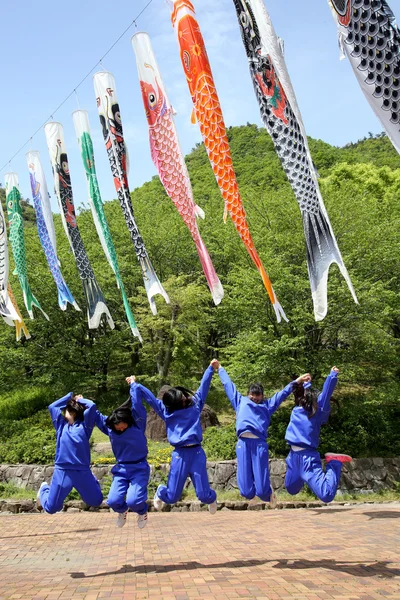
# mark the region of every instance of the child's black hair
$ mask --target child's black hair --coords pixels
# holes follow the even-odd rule
[[[84,419],[84,413],[87,407],[76,400],[76,396],[72,396],[72,397],[68,402],[65,409],[67,411],[74,417],[74,421],[76,422],[83,421]]]
[[[129,397],[127,401],[126,401],[112,412],[106,419],[106,426],[110,428],[114,432],[118,434],[123,432],[119,431],[114,427],[122,422],[125,423],[130,427],[135,423],[132,412],[132,403]]]
[[[260,396],[264,396],[264,390],[263,386],[259,383],[254,383],[250,385],[248,391],[248,395],[253,394],[251,395]]]
[[[305,411],[309,413],[307,418],[311,419],[317,412],[318,408],[318,398],[321,392],[315,388],[309,387],[305,389],[302,384],[296,384],[295,388],[293,392],[295,401],[295,405],[302,407]]]
[[[169,389],[164,392],[162,400],[167,410],[170,414],[178,410],[186,408],[193,405],[192,392],[186,388],[181,386],[177,386]]]

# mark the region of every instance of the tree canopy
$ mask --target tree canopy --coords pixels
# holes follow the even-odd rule
[[[155,391],[165,382],[195,388],[203,370],[214,355],[219,358],[241,390],[256,379],[271,391],[287,383],[295,373],[310,371],[319,384],[334,363],[342,370],[343,389],[364,403],[375,402],[399,406],[400,376],[400,307],[399,280],[400,232],[400,158],[384,135],[368,138],[340,149],[319,140],[310,139],[311,152],[318,171],[324,201],[345,262],[360,302],[357,307],[336,266],[331,267],[329,278],[329,314],[321,324],[314,321],[301,216],[298,205],[266,131],[254,125],[230,128],[228,132],[241,194],[255,244],[290,322],[278,325],[263,284],[230,220],[223,224],[223,203],[203,145],[199,143],[187,158],[195,199],[207,215],[198,225],[226,293],[220,306],[214,307],[191,236],[157,177],[132,192],[135,216],[157,274],[171,297],[171,306],[157,296],[158,316],[151,315],[138,264],[119,204],[115,199],[104,204],[117,253],[123,280],[143,339],[143,346],[131,335],[114,277],[104,255],[89,211],[83,212],[78,217],[80,231],[96,275],[116,324],[114,332],[106,328],[90,332],[87,327],[86,309],[79,277],[59,215],[55,215],[58,250],[64,276],[83,312],[79,314],[70,306],[64,314],[58,307],[55,287],[35,227],[25,227],[30,287],[51,319],[47,323],[39,312],[28,324],[33,339],[17,343],[13,329],[0,322],[1,396],[35,385],[46,391],[42,406],[70,388],[100,397],[107,392],[118,396],[123,394],[123,377],[132,373]],[[10,279],[21,310],[23,304],[10,253]],[[24,212],[31,224],[31,207],[27,205]]]

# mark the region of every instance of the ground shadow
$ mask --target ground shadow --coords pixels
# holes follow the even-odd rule
[[[90,528],[92,529],[87,529],[69,530],[57,532],[47,533],[25,534],[20,535],[16,536],[8,536],[0,537],[0,539],[11,539],[29,537],[40,537],[47,536],[64,535],[74,533],[83,533],[97,531],[101,528]]]
[[[330,508],[326,507],[328,508],[316,508],[312,509],[312,512],[317,515],[325,514],[340,513],[341,513],[353,510],[355,507],[332,508]]]
[[[370,517],[370,521],[372,519],[400,518],[400,511],[373,511],[369,512],[363,512],[363,514]]]
[[[392,578],[400,576],[400,569],[394,568],[388,568],[392,563],[388,561],[358,562],[352,561],[339,561],[328,559],[315,560],[315,561],[302,559],[298,560],[285,559],[276,561],[278,563],[272,566],[276,569],[291,569],[295,570],[323,568],[324,569],[343,572],[351,575],[355,577],[371,577]]]
[[[269,559],[261,560],[257,559],[251,560],[240,560],[211,564],[203,564],[196,561],[174,564],[164,565],[140,565],[136,566],[127,564],[116,570],[88,575],[82,572],[73,572],[69,573],[72,579],[81,579],[101,577],[112,575],[131,573],[141,574],[146,573],[165,573],[184,570],[213,569],[221,569],[240,568],[264,565],[271,562],[271,568],[280,569],[291,569],[295,570],[308,569],[316,569],[320,568],[347,573],[356,577],[372,577],[377,576],[383,578],[392,578],[400,576],[400,569],[392,569],[388,566],[392,564],[388,561],[374,562],[359,562],[327,560],[318,560],[314,561],[299,559],[283,559],[273,560]]]

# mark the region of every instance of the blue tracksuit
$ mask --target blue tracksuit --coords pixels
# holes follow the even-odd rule
[[[166,428],[168,440],[174,447],[171,462],[167,485],[158,486],[157,494],[162,501],[168,504],[175,504],[181,497],[184,485],[188,476],[190,476],[198,498],[202,502],[210,504],[216,500],[216,492],[210,488],[206,466],[206,455],[201,446],[202,438],[202,430],[200,420],[200,415],[207,397],[214,371],[212,367],[208,367],[204,374],[199,388],[193,398],[193,405],[173,412],[169,413],[161,400],[155,398],[151,391],[139,384],[133,384],[132,389],[139,397],[145,400],[166,423]]]
[[[74,487],[81,496],[83,501],[92,506],[98,506],[102,503],[103,497],[99,483],[90,470],[90,451],[89,440],[95,424],[96,406],[92,401],[83,398],[81,402],[87,407],[84,413],[84,420],[73,424],[69,425],[62,413],[73,394],[72,392],[48,406],[56,433],[56,448],[55,467],[50,486],[43,486],[40,495],[40,502],[45,511],[52,514],[61,510],[65,499]]]
[[[236,447],[238,466],[237,478],[240,494],[249,500],[257,496],[262,500],[268,502],[272,491],[269,475],[269,462],[268,445],[266,441],[269,426],[272,414],[278,409],[281,404],[292,392],[294,388],[293,382],[288,385],[269,399],[265,399],[262,403],[258,404],[251,400],[248,396],[244,396],[239,393],[225,370],[221,367],[218,372],[225,389],[227,396],[236,412],[236,431],[239,438]],[[257,438],[240,437],[244,434],[251,434]]]
[[[131,386],[132,412],[134,424],[121,433],[115,432],[106,425],[107,417],[96,411],[96,426],[109,437],[114,455],[118,463],[112,469],[113,479],[107,500],[107,504],[116,512],[123,513],[129,509],[141,515],[147,513],[147,490],[150,473],[150,469],[147,459],[148,449],[145,434],[147,413],[142,403],[133,392],[133,386]]]
[[[318,398],[318,409],[315,415],[309,419],[309,413],[298,405],[293,409],[285,437],[286,441],[292,446],[296,446],[302,450],[291,450],[286,460],[287,466],[285,485],[288,492],[293,495],[298,493],[306,482],[315,495],[324,502],[331,502],[335,497],[343,464],[338,461],[332,461],[327,464],[325,473],[323,470],[320,456],[317,450],[321,426],[328,421],[330,410],[330,399],[337,383],[337,372],[332,371],[326,379],[321,393]]]

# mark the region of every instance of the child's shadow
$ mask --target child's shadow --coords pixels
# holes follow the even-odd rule
[[[386,561],[370,563],[363,563],[347,561],[337,561],[329,559],[315,561],[299,559],[283,559],[273,560],[269,559],[261,560],[256,559],[252,560],[239,560],[213,564],[204,564],[194,561],[169,565],[123,565],[120,569],[113,571],[97,573],[92,575],[86,575],[82,572],[70,572],[71,578],[77,579],[101,577],[129,573],[164,573],[182,570],[240,568],[264,565],[271,562],[271,567],[277,569],[291,569],[296,570],[321,568],[336,571],[344,572],[356,577],[369,577],[392,578],[400,576],[400,569],[392,569],[388,567],[393,563]]]
[[[400,576],[400,569],[392,568],[388,568],[392,563],[388,561],[377,561],[369,563],[362,563],[350,561],[338,561],[330,559],[322,559],[313,561],[301,559],[297,560],[286,559],[284,560],[278,560],[276,564],[272,567],[276,569],[291,569],[296,570],[321,568],[336,571],[340,571],[356,577],[371,577],[392,578]]]

